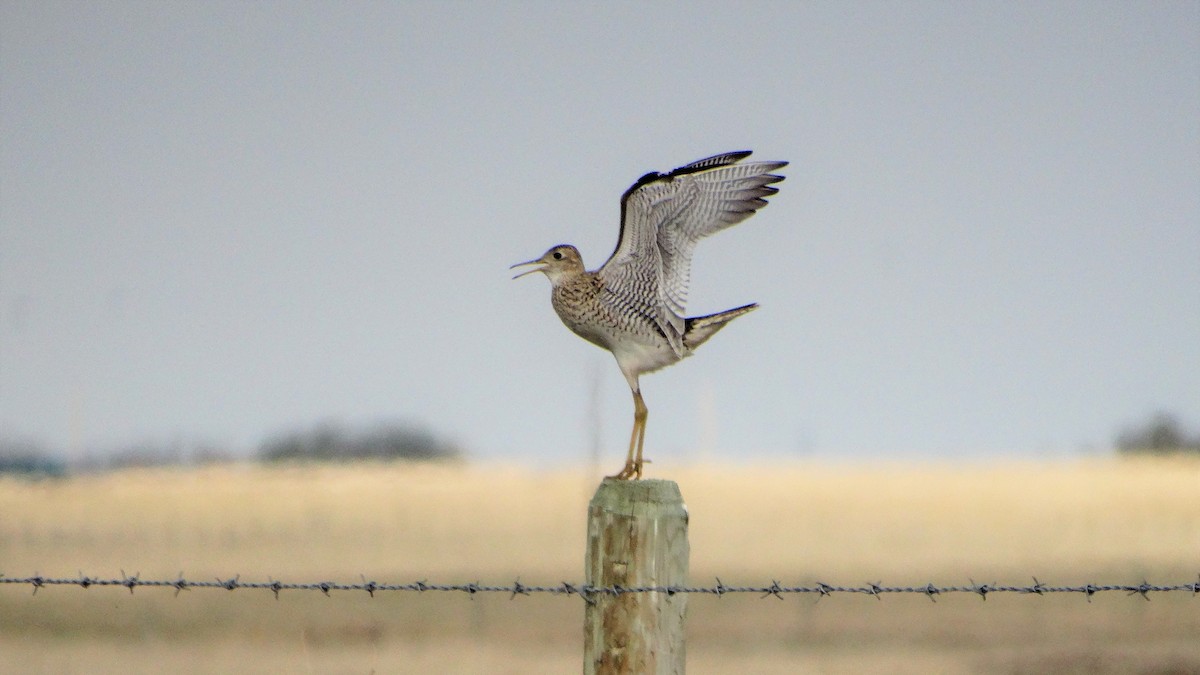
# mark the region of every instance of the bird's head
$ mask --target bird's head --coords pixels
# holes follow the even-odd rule
[[[516,279],[535,272],[543,272],[553,283],[557,284],[559,280],[569,275],[582,273],[584,269],[583,261],[577,249],[570,245],[557,245],[550,249],[538,259],[516,264],[510,267],[510,269],[527,266],[536,266],[512,277]]]

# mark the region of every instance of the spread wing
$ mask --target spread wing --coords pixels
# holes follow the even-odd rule
[[[695,245],[700,239],[747,219],[767,203],[766,198],[778,191],[771,184],[783,181],[783,176],[769,173],[787,165],[787,161],[739,163],[752,152],[741,151],[718,155],[694,162],[664,174],[653,172],[646,174],[625,192],[621,201],[621,227],[619,241],[614,253],[598,271],[609,288],[630,290],[610,299],[653,318],[678,355],[683,353],[684,314],[688,294],[691,260]]]

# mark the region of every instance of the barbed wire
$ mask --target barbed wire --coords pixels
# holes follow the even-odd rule
[[[732,586],[724,584],[718,576],[714,586],[597,586],[564,582],[557,585],[531,585],[522,583],[519,578],[508,585],[491,585],[479,583],[449,584],[430,583],[424,580],[403,584],[378,583],[362,577],[361,583],[340,583],[331,581],[296,583],[277,581],[269,577],[267,582],[241,581],[240,576],[209,581],[184,579],[182,572],[176,580],[141,579],[139,574],[127,575],[122,570],[120,579],[91,577],[81,573],[78,578],[50,578],[36,574],[28,577],[8,577],[0,574],[0,584],[31,586],[35,596],[40,588],[49,586],[106,587],[125,587],[132,593],[142,587],[174,588],[176,597],[182,591],[194,589],[223,589],[230,591],[245,589],[269,590],[278,599],[281,591],[319,591],[328,596],[334,591],[366,592],[374,599],[376,592],[442,592],[465,593],[472,597],[481,593],[509,594],[511,599],[519,595],[545,594],[580,597],[591,604],[599,597],[636,593],[691,594],[723,596],[727,594],[758,594],[761,598],[772,597],[782,600],[784,595],[799,594],[815,595],[818,599],[837,594],[860,594],[877,597],[892,594],[920,594],[935,602],[938,596],[963,593],[976,594],[984,601],[992,593],[1034,596],[1064,593],[1084,594],[1089,603],[1095,594],[1123,592],[1130,596],[1137,595],[1148,601],[1151,593],[1190,592],[1193,598],[1200,593],[1200,574],[1196,582],[1176,584],[1158,585],[1144,581],[1139,584],[1086,584],[1074,586],[1049,586],[1034,577],[1031,585],[980,584],[972,580],[967,586],[938,586],[931,582],[923,586],[885,586],[880,582],[856,586],[839,586],[818,582],[811,586],[784,586],[774,579],[769,586]]]

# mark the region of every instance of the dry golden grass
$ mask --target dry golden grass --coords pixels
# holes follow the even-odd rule
[[[579,471],[536,472],[495,466],[373,465],[134,471],[43,482],[0,479],[0,571],[10,576],[120,576],[121,570],[155,579],[231,577],[252,581],[360,581],[360,573],[379,582],[437,581],[548,584],[581,580],[586,506],[596,482]],[[692,580],[706,585],[719,575],[726,584],[829,584],[954,585],[975,581],[1025,584],[1032,574],[1050,584],[1192,582],[1200,571],[1200,461],[1119,460],[987,465],[693,467],[675,473],[691,514]],[[579,598],[449,594],[321,594],[294,592],[192,590],[175,598],[171,590],[50,587],[33,596],[25,586],[0,585],[0,652],[13,672],[368,672],[559,673],[579,670],[583,612]],[[692,597],[687,624],[690,672],[1200,672],[1200,599],[1174,592],[1146,601],[1117,594],[1083,597],[946,596],[935,604],[920,596],[761,599],[753,596]]]

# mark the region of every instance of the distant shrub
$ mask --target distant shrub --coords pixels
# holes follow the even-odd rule
[[[1161,412],[1154,415],[1151,420],[1141,425],[1128,428],[1117,434],[1116,447],[1119,452],[1127,454],[1167,454],[1200,452],[1200,436],[1188,437],[1176,417],[1168,413]]]
[[[286,432],[268,439],[259,447],[258,456],[263,461],[307,460],[312,461],[346,461],[372,459],[444,460],[460,457],[460,451],[453,445],[423,429],[395,423],[378,424],[362,430],[351,430],[332,423],[323,423],[312,429]]]
[[[66,474],[66,466],[64,462],[53,457],[37,444],[26,441],[11,439],[0,439],[0,474],[13,474],[32,477],[58,477]]]

